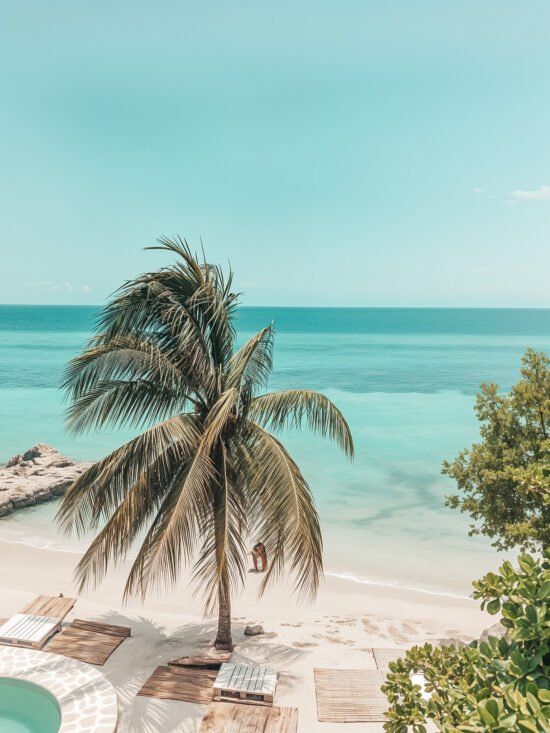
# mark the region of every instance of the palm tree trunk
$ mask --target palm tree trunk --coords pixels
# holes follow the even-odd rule
[[[231,595],[227,559],[223,551],[225,543],[226,523],[228,521],[226,504],[227,498],[227,487],[225,483],[226,470],[223,449],[218,452],[218,467],[219,475],[225,479],[220,485],[219,490],[215,495],[214,506],[216,545],[216,560],[219,574],[218,591],[218,629],[215,644],[215,649],[230,651],[234,649],[231,633]]]
[[[227,574],[223,572],[223,576],[218,591],[218,627],[217,636],[215,642],[215,648],[221,650],[232,651],[234,647],[231,632],[231,602],[227,579]]]

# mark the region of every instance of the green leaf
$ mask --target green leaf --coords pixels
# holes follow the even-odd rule
[[[483,722],[487,725],[492,726],[496,723],[496,718],[487,710],[485,701],[481,701],[483,702],[478,703],[477,709]]]
[[[498,599],[493,599],[487,604],[486,609],[489,614],[494,615],[498,613],[501,607],[500,600]]]
[[[541,732],[535,723],[532,720],[525,719],[517,721],[517,725],[523,730],[529,733],[541,733]]]

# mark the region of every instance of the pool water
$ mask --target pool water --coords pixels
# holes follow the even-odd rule
[[[56,698],[43,688],[30,682],[11,678],[0,678],[0,733],[58,733],[61,722],[61,714]]]

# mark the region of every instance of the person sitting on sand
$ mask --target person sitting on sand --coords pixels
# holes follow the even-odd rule
[[[259,571],[258,564],[258,560],[261,560],[262,565],[261,570],[262,572],[267,570],[268,561],[267,560],[267,553],[264,545],[261,541],[255,544],[252,550],[252,554],[254,569],[257,573]]]

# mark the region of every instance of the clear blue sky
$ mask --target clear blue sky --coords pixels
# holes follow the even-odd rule
[[[550,226],[550,2],[546,0],[304,0],[201,2],[183,0],[0,0],[0,67],[2,107],[0,118],[0,243],[0,303],[99,303],[126,278],[161,265],[161,255],[141,251],[158,236],[179,233],[197,244],[202,236],[210,260],[231,261],[247,304],[310,305],[549,306]]]

